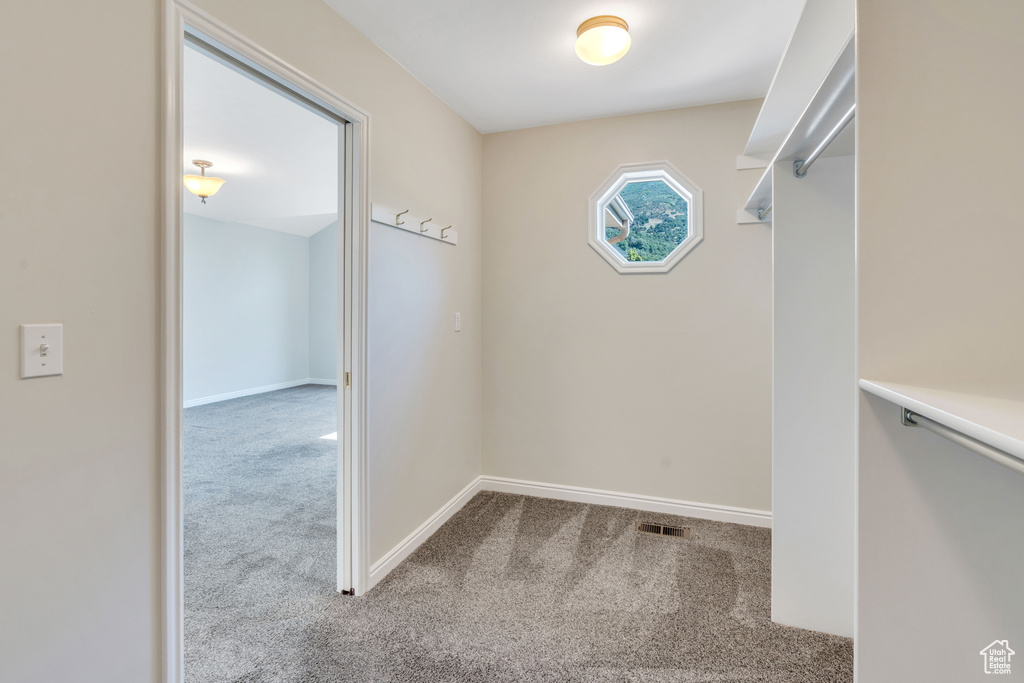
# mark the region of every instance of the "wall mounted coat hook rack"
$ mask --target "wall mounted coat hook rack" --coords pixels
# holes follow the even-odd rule
[[[458,240],[458,233],[451,225],[442,228],[437,224],[441,221],[434,222],[433,218],[422,219],[408,210],[398,211],[392,208],[373,204],[371,208],[371,221],[392,227],[425,237],[438,240],[451,245],[456,245]]]

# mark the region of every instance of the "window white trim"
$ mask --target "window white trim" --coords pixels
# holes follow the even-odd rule
[[[667,161],[620,165],[591,197],[589,203],[588,242],[606,261],[620,273],[664,273],[670,270],[703,239],[703,192],[697,185]],[[662,180],[688,201],[687,236],[664,260],[657,262],[629,262],[619,249],[607,241],[604,214],[606,205],[630,182],[641,180]]]

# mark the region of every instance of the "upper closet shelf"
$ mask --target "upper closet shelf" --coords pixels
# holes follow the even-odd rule
[[[1017,459],[1024,459],[1024,395],[1009,398],[862,379],[858,382],[862,389],[991,447],[1007,453]]]
[[[454,245],[458,242],[458,233],[451,226],[431,217],[425,218],[413,215],[406,209],[396,209],[371,204],[371,220],[375,222]]]
[[[741,222],[771,222],[770,208],[772,203],[772,180],[773,166],[778,162],[793,162],[810,158],[817,158],[831,142],[833,156],[836,152],[852,154],[853,128],[844,124],[850,120],[855,104],[855,40],[852,34],[823,81],[765,170],[743,208],[749,219]]]

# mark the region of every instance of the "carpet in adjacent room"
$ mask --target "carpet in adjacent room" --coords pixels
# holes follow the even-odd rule
[[[336,431],[337,389],[333,386],[307,385],[185,409],[184,414],[184,529],[185,682],[301,680],[288,653],[300,651],[306,638],[305,629],[319,616],[335,594],[336,540],[336,441],[319,438]]]

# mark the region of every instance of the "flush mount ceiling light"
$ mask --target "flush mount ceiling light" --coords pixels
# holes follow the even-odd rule
[[[217,193],[221,186],[225,181],[221,178],[205,176],[205,169],[213,166],[212,162],[201,160],[193,160],[193,164],[201,169],[201,175],[184,175],[184,183],[187,189],[194,194],[202,198],[202,203],[206,204],[206,198]]]
[[[613,63],[623,57],[629,49],[631,44],[631,39],[628,32],[628,24],[621,18],[609,15],[603,15],[590,18],[585,21],[578,27],[575,48],[576,53],[582,61],[592,65],[605,65]]]

